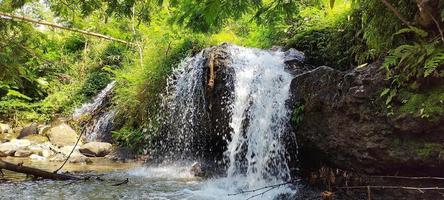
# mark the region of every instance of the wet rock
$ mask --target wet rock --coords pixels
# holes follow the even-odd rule
[[[7,143],[0,144],[0,157],[13,156],[16,151],[20,149],[20,148],[17,144],[10,142],[5,142]]]
[[[103,157],[107,155],[111,152],[112,148],[112,146],[110,143],[100,142],[91,142],[84,145],[83,144],[79,150],[81,153],[87,156],[94,157]]]
[[[20,149],[18,150],[14,153],[14,157],[27,157],[33,154],[33,152],[29,150],[24,149]]]
[[[21,139],[27,136],[31,135],[38,134],[39,130],[38,129],[38,125],[37,123],[33,123],[29,125],[24,127],[20,132],[19,136],[16,138]]]
[[[74,145],[76,142],[78,138],[76,131],[71,128],[68,124],[62,122],[62,123],[50,128],[48,131],[48,137],[51,143],[57,146],[63,146]]]
[[[204,170],[203,171],[202,166],[199,162],[195,162],[191,167],[190,172],[193,176],[200,177],[204,177],[206,176]]]
[[[0,134],[7,133],[9,133],[11,131],[11,127],[7,124],[0,123]]]
[[[444,175],[444,157],[438,155],[444,148],[444,138],[442,134],[443,126],[438,124],[427,123],[411,115],[393,116],[388,116],[384,99],[380,98],[380,93],[388,84],[385,78],[385,72],[376,64],[346,72],[339,71],[324,66],[305,72],[295,77],[291,84],[293,106],[303,106],[302,121],[295,125],[297,141],[299,148],[299,159],[304,168],[315,168],[322,165],[369,174],[386,174],[423,175]]]
[[[287,64],[299,63],[303,63],[305,59],[305,57],[304,53],[292,48],[291,48],[285,52],[284,53],[284,62]]]

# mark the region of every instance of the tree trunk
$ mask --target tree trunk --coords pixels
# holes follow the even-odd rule
[[[45,179],[60,180],[75,180],[79,179],[78,177],[67,175],[54,173],[45,171],[35,168],[23,166],[21,166],[4,161],[0,159],[0,169],[3,169],[16,172],[35,176],[36,177],[40,177]]]

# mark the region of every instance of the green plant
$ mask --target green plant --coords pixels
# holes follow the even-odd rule
[[[297,104],[294,109],[292,114],[291,121],[295,126],[296,124],[296,126],[302,122],[304,115],[304,105],[302,104]]]

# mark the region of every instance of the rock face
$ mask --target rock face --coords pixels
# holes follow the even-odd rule
[[[385,104],[379,95],[386,85],[385,74],[378,65],[369,65],[369,66],[347,72],[340,72],[328,67],[321,67],[300,74],[292,81],[291,88],[295,107],[301,108],[302,112],[294,114],[293,118],[301,118],[296,126],[296,132],[299,149],[299,160],[307,167],[317,167],[323,165],[370,174],[436,175],[444,176],[444,142],[443,128],[444,118],[435,123],[428,122],[408,115],[388,117]]]
[[[55,145],[60,146],[74,145],[78,139],[76,131],[71,128],[68,124],[64,123],[61,123],[49,129],[47,134],[51,143]]]
[[[80,147],[79,152],[87,156],[94,157],[103,157],[109,154],[112,150],[112,146],[110,143],[98,142],[90,142]]]

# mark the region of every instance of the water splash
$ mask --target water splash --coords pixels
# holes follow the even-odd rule
[[[201,81],[204,74],[204,70],[205,59],[202,52],[201,52],[195,56],[184,59],[174,71],[167,81],[166,93],[163,99],[163,106],[167,112],[166,120],[164,120],[164,127],[167,127],[165,131],[167,141],[164,147],[164,151],[169,151],[167,156],[175,156],[182,160],[190,157],[195,151],[193,143],[197,138],[195,137],[206,128],[202,126],[200,122],[204,121],[205,112],[204,111],[205,107],[204,88]]]
[[[290,113],[286,103],[289,98],[290,83],[293,77],[286,69],[286,62],[291,56],[281,50],[271,51],[228,45],[224,47],[230,56],[226,67],[230,68],[234,89],[231,94],[232,98],[227,98],[231,117],[229,125],[232,131],[225,154],[228,164],[226,177],[208,181],[202,188],[193,192],[200,199],[244,199],[249,196],[242,195],[227,198],[227,194],[282,183],[290,180],[290,174],[283,140],[284,134],[289,133],[288,126]],[[209,118],[206,109],[207,103],[205,98],[206,80],[205,61],[204,51],[193,57],[185,59],[174,72],[168,86],[167,103],[169,110],[169,136],[176,140],[174,148],[187,152],[192,152],[193,145],[201,134],[206,131],[204,122]],[[284,186],[267,193],[262,199],[273,199],[282,194],[294,193],[294,189]]]

